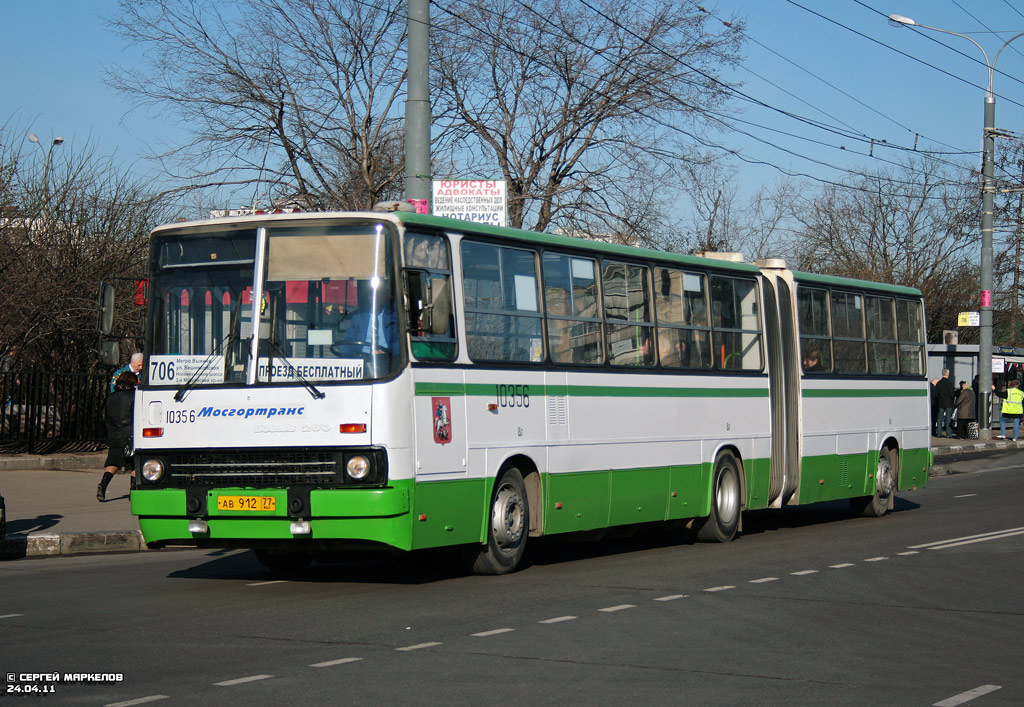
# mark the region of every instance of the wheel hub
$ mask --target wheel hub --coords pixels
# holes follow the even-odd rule
[[[492,512],[492,528],[495,540],[499,547],[505,548],[516,545],[519,541],[523,533],[523,514],[522,501],[519,495],[513,488],[506,486],[500,489],[496,496]]]
[[[883,458],[879,460],[876,476],[876,493],[879,498],[887,498],[893,492],[894,481],[892,472],[892,468],[887,459]]]

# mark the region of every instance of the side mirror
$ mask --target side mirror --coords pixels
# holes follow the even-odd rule
[[[106,339],[101,342],[100,347],[100,359],[102,364],[106,366],[117,367],[120,361],[120,348],[118,340]]]
[[[115,310],[115,287],[111,284],[102,284],[101,288],[99,306],[100,304],[100,333],[105,336],[110,334],[112,330]]]

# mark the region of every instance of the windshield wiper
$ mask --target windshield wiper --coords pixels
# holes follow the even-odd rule
[[[206,370],[217,354],[217,349],[215,348],[207,355],[202,364],[193,374],[176,392],[173,398],[176,402],[182,402],[187,393]]]
[[[232,329],[225,337],[221,339],[218,346],[214,346],[201,365],[193,374],[176,392],[173,398],[176,402],[181,402],[189,390],[196,384],[208,367],[218,353],[218,349],[224,350],[224,344],[230,340],[234,335]],[[227,358],[225,353],[225,360]]]
[[[315,400],[324,399],[326,394],[321,391],[311,382],[304,378],[298,370],[284,355],[279,353],[272,338],[267,340],[271,355],[268,367],[267,380],[269,384],[272,380],[273,363],[275,359],[282,361],[287,367],[292,375],[299,380]]]

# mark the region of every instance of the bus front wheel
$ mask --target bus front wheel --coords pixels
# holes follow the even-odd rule
[[[709,517],[701,520],[697,533],[698,540],[705,542],[715,542],[722,543],[729,542],[735,537],[739,524],[741,509],[741,489],[739,463],[731,452],[723,451],[716,460],[712,484],[711,512]]]
[[[522,473],[514,467],[506,470],[496,482],[492,498],[487,544],[479,546],[473,546],[467,550],[466,560],[474,574],[499,575],[514,571],[523,557],[529,526],[529,505]]]
[[[883,517],[889,508],[896,485],[896,469],[894,463],[895,452],[888,447],[884,447],[880,453],[875,476],[875,490],[874,495],[852,499],[851,503],[855,511],[864,516],[873,517]]]

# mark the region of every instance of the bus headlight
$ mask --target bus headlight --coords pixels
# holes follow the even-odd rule
[[[346,473],[352,480],[361,481],[367,478],[371,470],[371,464],[367,457],[360,455],[356,455],[349,458],[346,464]]]
[[[164,471],[164,465],[162,461],[158,459],[148,459],[143,463],[141,471],[143,478],[150,482],[157,482],[163,477]]]

